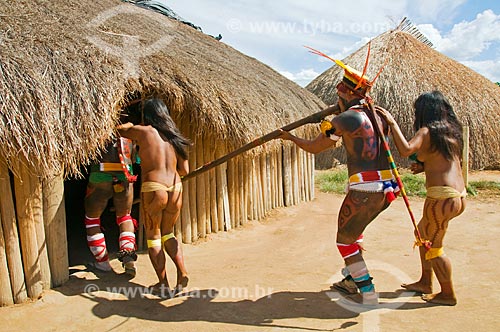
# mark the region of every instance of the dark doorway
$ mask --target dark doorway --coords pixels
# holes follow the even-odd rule
[[[64,183],[65,196],[66,224],[68,247],[69,266],[84,265],[95,261],[87,245],[86,232],[84,222],[85,215],[84,202],[89,174],[89,170],[83,170],[84,178],[79,179],[73,178],[67,179]],[[119,248],[118,243],[119,233],[119,229],[116,223],[116,218],[111,200],[109,200],[107,207],[101,216],[101,223],[105,237],[110,259],[114,258]],[[134,171],[135,174],[139,174],[139,178],[134,187],[134,198],[139,198],[140,170],[138,166]],[[139,221],[139,204],[134,204],[132,210],[132,217]]]

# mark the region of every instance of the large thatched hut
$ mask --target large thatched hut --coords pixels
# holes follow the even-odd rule
[[[258,61],[243,54],[190,26],[156,12],[117,0],[106,0],[95,2],[76,0],[36,1],[0,2],[0,217],[0,304],[20,303],[29,298],[37,298],[44,289],[62,284],[68,277],[67,229],[84,227],[80,214],[82,201],[75,200],[74,182],[85,181],[87,165],[100,155],[100,151],[114,136],[121,109],[134,100],[155,96],[165,101],[182,132],[194,142],[190,155],[190,167],[194,169],[262,135],[319,110],[325,106],[321,100]],[[226,231],[252,220],[259,220],[275,207],[294,204],[312,198],[314,158],[290,144],[284,145],[277,140],[239,156],[218,167],[187,181],[184,192],[184,205],[175,235],[189,243],[211,232]],[[307,127],[302,127],[303,134],[307,135]]]
[[[494,83],[467,67],[433,49],[427,40],[405,19],[398,28],[380,35],[372,40],[367,75],[371,78],[375,77],[379,70],[387,63],[372,90],[371,95],[376,103],[388,109],[394,115],[406,137],[413,136],[413,102],[421,93],[433,90],[440,90],[449,100],[462,123],[470,128],[470,136],[469,168],[479,169],[500,167],[500,89]],[[327,104],[337,103],[336,87],[344,72],[339,66],[333,65],[310,83],[306,88],[318,96]],[[342,149],[326,151],[316,159],[318,167],[330,167],[336,158],[344,163],[345,159]],[[363,69],[367,55],[368,43],[342,61],[357,69]],[[407,167],[409,161],[400,159],[398,154],[394,153],[398,163]]]

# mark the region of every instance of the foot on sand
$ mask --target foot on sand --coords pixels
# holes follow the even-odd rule
[[[347,277],[342,280],[333,284],[330,288],[333,290],[334,289],[348,295],[356,294],[358,293],[358,289],[352,278],[347,278]]]
[[[428,294],[422,295],[422,299],[427,302],[437,304],[443,305],[454,306],[457,304],[457,299],[453,296],[443,295],[442,293],[438,293],[436,294]]]
[[[178,281],[178,283],[174,290],[174,294],[177,294],[183,291],[184,288],[187,287],[189,280],[188,276],[182,276]]]
[[[171,290],[168,284],[162,283],[158,283],[150,287],[151,289],[151,294],[159,297],[162,299],[169,299],[174,297],[175,295],[175,290]]]
[[[102,272],[108,272],[112,271],[112,268],[109,261],[107,260],[108,261],[98,262],[94,262],[88,265]]]
[[[401,287],[409,291],[411,291],[423,294],[427,294],[432,293],[432,287],[429,285],[424,284],[420,282],[414,282],[416,283],[406,284],[401,284]]]
[[[136,270],[135,263],[134,261],[130,261],[126,263],[123,263],[122,265],[124,269],[126,274],[132,276],[130,277],[135,277],[136,275]]]
[[[376,308],[379,304],[378,297],[378,293],[374,291],[370,292],[366,292],[348,295],[344,298],[343,299],[342,301],[348,305],[354,306],[358,306],[364,308]]]

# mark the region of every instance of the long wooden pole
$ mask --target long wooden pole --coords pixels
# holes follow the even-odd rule
[[[10,279],[8,268],[7,257],[5,247],[5,243],[2,224],[0,219],[0,306],[5,306],[14,304]],[[1,214],[0,217],[1,220]]]
[[[245,145],[220,158],[205,164],[190,172],[190,173],[183,177],[183,181],[187,180],[211,169],[244,152],[261,145],[280,136],[281,131],[289,131],[309,123],[317,123],[327,116],[333,114],[338,113],[339,109],[338,105],[333,105],[321,111],[294,122],[260,137]]]
[[[32,176],[26,166],[22,165],[20,168],[20,177],[14,177],[16,201],[16,207],[23,264],[24,268],[26,286],[28,295],[32,299],[37,299],[42,295],[43,285],[42,271],[40,267],[40,258],[35,221],[33,214],[33,200],[35,199],[31,184],[31,178]]]
[[[3,195],[0,201],[0,207],[1,221],[3,229],[3,233],[5,242],[5,249],[13,295],[14,303],[23,303],[27,298],[27,292],[22,261],[18,229],[12,190],[10,180],[10,175],[7,166],[2,162],[0,162],[0,191]]]
[[[50,267],[50,272],[52,279],[52,287],[59,287],[69,279],[69,261],[67,247],[66,217],[64,195],[64,182],[62,173],[43,182],[43,218],[45,229],[48,255]]]
[[[414,227],[416,240],[416,245],[423,245],[426,249],[430,249],[432,244],[429,240],[423,240],[419,230],[416,223],[416,220],[412,211],[406,191],[396,166],[387,140],[385,136],[379,126],[378,122],[376,121],[375,108],[374,106],[370,105],[370,111],[373,118],[373,126],[377,135],[381,140],[383,148],[386,152],[386,156],[391,170],[399,187],[404,201],[411,220]]]

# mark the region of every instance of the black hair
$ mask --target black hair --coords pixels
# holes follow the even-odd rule
[[[187,161],[188,157],[187,150],[185,149],[191,145],[191,141],[182,135],[171,117],[168,109],[164,102],[161,99],[153,98],[145,101],[143,105],[143,125],[150,125],[156,129],[168,142],[172,144],[177,154]]]
[[[448,101],[440,91],[433,91],[432,92],[424,93],[419,96],[414,103],[415,113],[414,129],[417,131],[423,127],[428,127],[430,134],[431,150],[440,152],[446,159],[451,160],[456,156],[460,159],[461,157],[463,146],[462,126]]]

